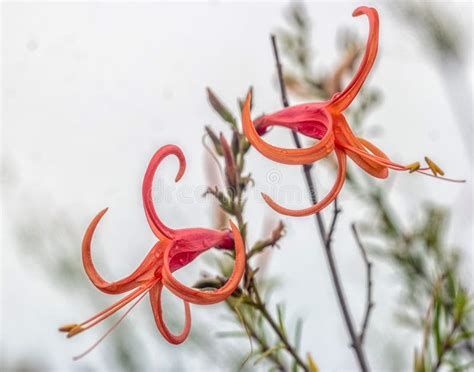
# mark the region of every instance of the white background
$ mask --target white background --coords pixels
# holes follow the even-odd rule
[[[3,201],[1,354],[5,367],[27,361],[51,370],[105,369],[110,343],[106,342],[84,360],[74,363],[70,358],[91,344],[106,328],[102,326],[67,342],[55,329],[60,324],[78,320],[99,310],[50,282],[46,270],[16,247],[15,227],[31,215],[68,216],[81,231],[93,215],[105,206],[111,207],[97,234],[97,246],[106,277],[117,278],[131,271],[154,241],[143,214],[140,197],[141,179],[150,156],[160,146],[171,142],[181,146],[188,160],[188,170],[172,199],[157,205],[161,217],[172,227],[212,226],[212,202],[189,196],[198,195],[206,183],[207,158],[200,142],[205,123],[219,130],[227,130],[206,102],[205,87],[210,86],[237,114],[236,97],[243,97],[250,84],[255,90],[255,112],[270,112],[280,107],[268,34],[284,25],[285,2],[235,3],[204,3],[92,3],[4,3],[2,7],[2,108]],[[447,96],[445,82],[420,40],[384,6],[380,6],[380,55],[368,83],[383,91],[383,103],[367,118],[368,125],[382,125],[384,134],[372,140],[396,161],[410,163],[428,154],[442,165],[450,176],[465,178],[468,182],[462,185],[444,183],[422,176],[395,175],[387,182],[393,202],[399,207],[408,225],[417,215],[417,208],[429,199],[452,209],[449,243],[462,247],[465,257],[463,268],[467,282],[472,272],[472,166]],[[354,370],[355,363],[311,216],[303,219],[283,218],[289,229],[281,248],[272,255],[268,273],[278,277],[281,287],[272,298],[275,302],[285,301],[289,318],[305,318],[302,350],[311,352],[322,370]],[[413,348],[422,341],[397,325],[394,318],[398,298],[397,276],[386,265],[375,263],[375,307],[367,341],[367,351],[373,370],[404,369],[411,365]],[[169,369],[179,359],[188,370],[207,369],[210,352],[231,353],[231,342],[213,337],[207,347],[168,347],[155,330],[142,328],[152,324],[148,301],[143,301],[126,320],[151,342],[135,352],[148,354],[149,369]],[[369,216],[366,209],[344,188],[340,201],[344,209],[335,239],[335,253],[354,318],[358,325],[364,307],[365,277],[362,263],[349,231],[349,223]],[[353,19],[350,15],[359,2],[317,2],[307,5],[314,27],[313,43],[317,51],[317,70],[322,71],[337,60],[336,33],[342,27],[350,27],[365,39],[368,25],[364,18]],[[277,169],[277,184],[304,187],[299,168],[275,165],[252,150],[248,165],[258,183],[247,206],[251,240],[256,239],[277,217],[261,201],[257,191],[269,186],[269,174]],[[212,334],[232,327],[221,316],[224,306],[193,306],[194,326]],[[467,49],[471,46],[472,6],[467,3],[438,3],[443,10],[454,17],[468,39],[463,42]],[[159,179],[171,187],[177,164],[169,160],[159,169]],[[291,146],[288,132],[272,133],[273,142]],[[333,181],[324,173],[318,183],[326,191]],[[54,234],[54,228],[46,223],[37,227],[46,235]],[[189,284],[200,273],[199,265],[190,267]],[[83,291],[96,292],[83,275]],[[80,266],[80,240],[73,249]],[[112,300],[105,295],[97,294],[106,303]],[[471,66],[472,48],[466,64]],[[50,252],[67,248],[56,246]]]

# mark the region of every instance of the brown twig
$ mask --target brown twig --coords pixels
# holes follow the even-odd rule
[[[332,244],[332,238],[335,231],[335,230],[337,219],[339,215],[342,211],[338,206],[338,200],[337,197],[334,201],[334,205],[333,216],[330,226],[329,231],[326,237],[326,243],[325,241],[326,246]]]
[[[372,264],[368,258],[367,251],[361,240],[357,229],[354,223],[351,226],[355,240],[361,252],[362,257],[364,262],[366,266],[367,278],[366,287],[367,291],[366,298],[366,305],[365,312],[359,336],[360,343],[363,344],[366,332],[368,325],[371,312],[374,306],[373,300],[372,289],[373,286],[372,281]]]
[[[322,242],[325,248],[326,257],[328,262],[332,279],[345,323],[351,339],[352,346],[355,352],[361,371],[366,372],[370,370],[359,338],[356,333],[342,287],[332,251],[331,239],[327,238],[326,230],[324,222],[320,213],[316,213],[315,217]],[[284,107],[288,107],[289,105],[284,82],[281,63],[280,60],[275,35],[271,35],[271,39],[277,70],[282,102]],[[317,199],[316,192],[310,171],[312,166],[304,165],[303,169],[307,185],[313,204],[317,204]],[[301,143],[296,132],[292,131],[292,134],[296,147],[301,148]],[[335,215],[334,222],[336,217]]]

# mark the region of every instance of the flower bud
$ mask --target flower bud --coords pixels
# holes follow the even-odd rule
[[[210,88],[207,88],[207,91],[209,102],[214,109],[224,121],[228,122],[233,128],[237,129],[237,124],[235,119],[230,111],[217,97],[212,91]]]
[[[220,141],[222,148],[224,156],[225,162],[225,170],[226,180],[229,187],[235,188],[237,184],[237,180],[236,167],[234,158],[231,147],[221,132],[220,137]]]

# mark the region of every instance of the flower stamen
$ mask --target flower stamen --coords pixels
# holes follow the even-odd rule
[[[426,155],[424,158],[428,166],[431,170],[432,171],[434,176],[438,176],[439,175],[444,176],[445,174],[443,170],[435,163],[428,157]]]
[[[76,335],[86,329],[87,328],[83,328],[81,325],[76,325],[76,326],[70,329],[67,335],[68,339],[69,338],[73,336]]]
[[[88,354],[98,346],[121,322],[130,312],[142,299],[146,294],[147,293],[143,293],[129,309],[122,315],[119,318],[106,332],[103,336],[90,347],[85,351],[77,356],[73,357],[73,360],[76,361],[80,359]]]
[[[66,324],[62,326],[58,329],[61,332],[69,332],[74,328],[80,325],[78,324],[73,323],[71,324]]]
[[[72,337],[94,326],[115,313],[136,298],[148,292],[151,287],[157,282],[153,281],[146,286],[137,289],[126,296],[117,302],[105,309],[101,311],[92,317],[85,321],[79,324],[66,324],[58,329],[62,332],[68,332],[67,337],[68,338]]]
[[[409,170],[409,173],[412,173],[419,170],[420,168],[420,164],[419,162],[415,162],[406,166]]]

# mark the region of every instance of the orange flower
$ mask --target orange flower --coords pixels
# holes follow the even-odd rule
[[[243,240],[237,227],[230,221],[231,230],[221,231],[201,228],[173,229],[166,226],[159,218],[154,208],[151,191],[154,174],[161,161],[171,153],[179,159],[179,168],[175,181],[179,181],[185,171],[186,164],[184,155],[178,147],[173,145],[168,145],[159,149],[152,158],[144,176],[142,191],[144,207],[147,219],[152,230],[159,239],[135,271],[125,278],[111,282],[104,280],[94,266],[91,255],[91,242],[95,229],[107,210],[102,210],[91,222],[84,236],[82,247],[82,257],[85,271],[92,282],[99,290],[108,294],[117,294],[129,292],[125,297],[80,324],[69,324],[61,327],[60,331],[67,332],[67,336],[71,337],[92,327],[113,314],[132,301],[138,299],[131,307],[94,346],[76,358],[80,358],[89,352],[113,330],[133,306],[141,300],[146,293],[150,293],[150,300],[157,327],[167,341],[174,344],[180,344],[186,339],[190,331],[191,321],[189,302],[197,304],[213,304],[224,300],[234,292],[238,285],[244,272],[245,264],[245,249]],[[172,272],[183,267],[195,259],[199,255],[213,247],[225,250],[235,249],[235,262],[233,271],[229,279],[221,288],[209,291],[203,291],[187,287],[173,277]],[[185,315],[185,324],[181,335],[173,335],[168,329],[163,319],[161,303],[161,294],[163,285],[184,301]]]
[[[293,216],[305,216],[319,212],[328,205],[336,198],[344,183],[346,170],[346,156],[348,156],[364,170],[371,175],[377,178],[387,178],[389,169],[421,173],[432,176],[424,171],[431,169],[435,178],[444,174],[436,164],[426,157],[427,167],[422,169],[418,162],[408,165],[401,165],[391,161],[385,153],[368,141],[355,135],[349,126],[343,113],[356,97],[371,69],[375,60],[378,48],[379,26],[379,19],[376,9],[367,7],[359,7],[353,12],[353,16],[367,15],[369,21],[370,29],[365,53],[357,72],[346,88],[340,93],[336,93],[329,101],[296,105],[259,118],[253,123],[250,115],[251,93],[247,95],[242,114],[243,130],[250,143],[265,156],[274,161],[285,164],[296,165],[311,164],[327,156],[335,150],[338,163],[338,172],[334,185],[326,197],[311,207],[299,210],[289,209],[281,206],[274,201],[266,194],[262,194],[266,202],[276,211],[282,214]],[[277,147],[265,142],[261,137],[271,126],[283,126],[319,141],[307,148],[297,149],[290,149]],[[442,178],[451,181],[458,181]]]

